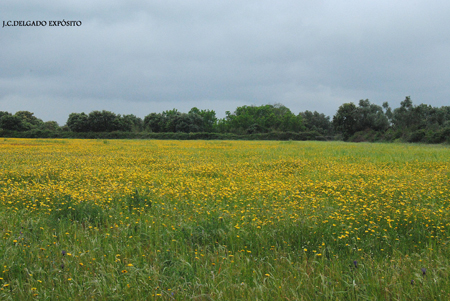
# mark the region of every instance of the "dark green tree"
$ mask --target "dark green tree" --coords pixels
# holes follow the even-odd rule
[[[413,103],[408,95],[403,102],[400,103],[400,107],[395,109],[393,113],[392,120],[393,125],[395,129],[405,132],[411,131],[417,121],[417,116],[415,116]]]
[[[71,131],[76,132],[88,132],[91,130],[90,129],[88,121],[88,115],[87,115],[83,112],[81,113],[71,113],[66,123],[66,124]]]
[[[122,131],[130,131],[139,132],[143,130],[144,128],[144,123],[142,119],[132,114],[128,114],[130,115],[123,115],[120,121],[120,127]]]
[[[385,116],[388,118],[389,124],[389,126],[392,122],[393,115],[392,110],[389,105],[388,102],[384,102],[382,106],[383,107]]]
[[[20,131],[25,131],[30,129],[23,121],[21,117],[16,115],[3,115],[0,120],[0,128],[5,129],[3,130]]]
[[[165,118],[162,114],[158,113],[150,113],[150,114],[144,117],[144,129],[151,131],[156,133],[163,132],[165,128]]]
[[[22,119],[22,122],[25,128],[27,129],[31,129],[36,128],[42,125],[43,125],[43,121],[40,119],[34,116],[34,113],[27,111],[19,111],[15,113],[15,116],[17,116]]]
[[[56,131],[60,130],[60,128],[57,122],[55,121],[47,121],[42,124],[41,129],[45,130]]]
[[[95,132],[108,132],[120,130],[120,115],[116,115],[115,113],[108,111],[105,110],[101,111],[92,111],[88,116],[88,122],[90,131]]]
[[[3,116],[8,115],[13,115],[11,113],[4,111],[0,111],[0,120]]]
[[[202,131],[209,132],[214,132],[216,131],[217,119],[216,114],[214,110],[199,110],[198,108],[194,107],[189,111],[189,114],[196,114],[202,117]]]
[[[356,131],[371,130],[383,132],[389,127],[389,122],[388,118],[383,111],[382,107],[375,104],[371,104],[369,100],[365,99],[359,101],[359,107],[357,108],[356,123]]]
[[[282,105],[276,104],[277,105],[246,106],[238,107],[233,114],[227,111],[225,120],[227,124],[226,127],[231,132],[239,134],[248,133],[252,133],[274,131],[290,131],[297,132],[303,129],[302,115],[295,116],[289,109]]]
[[[329,116],[325,116],[323,113],[319,113],[316,111],[312,112],[307,110],[307,111],[300,113],[298,113],[302,116],[306,130],[309,131],[315,131],[323,135],[330,135],[332,134],[333,126]]]
[[[164,111],[162,112],[163,122],[162,132],[177,132],[177,127],[176,129],[177,121],[182,113],[178,111],[178,110],[174,108],[175,109]]]
[[[189,132],[205,132],[205,120],[202,115],[202,111],[201,110],[200,114],[194,113],[190,113],[186,114],[188,119],[189,125]]]
[[[356,106],[352,103],[345,103],[339,107],[337,112],[334,116],[332,121],[335,131],[342,134],[344,140],[348,140],[357,130],[358,111]]]
[[[189,114],[177,112],[176,114],[171,115],[168,117],[170,126],[173,128],[173,132],[182,132],[186,133],[193,132],[199,132],[203,131],[203,121],[202,117],[198,114],[194,113],[187,113]]]

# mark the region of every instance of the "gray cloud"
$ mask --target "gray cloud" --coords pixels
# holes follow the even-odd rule
[[[193,106],[215,110],[219,116],[241,105],[283,103],[295,112],[313,109],[331,116],[342,103],[367,98],[376,103],[387,101],[395,108],[408,94],[416,104],[423,103],[439,106],[448,104],[450,55],[450,3],[443,1],[252,1],[74,1],[6,1],[0,4],[0,21],[17,20],[81,20],[84,24],[79,27],[6,27],[0,29],[0,110],[30,110],[43,120],[55,120],[64,125],[69,113],[107,109],[122,114],[132,113],[142,117],[149,113],[174,108],[187,112]]]

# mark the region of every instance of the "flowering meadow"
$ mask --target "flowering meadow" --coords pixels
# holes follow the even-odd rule
[[[0,300],[318,300],[450,300],[450,148],[444,146],[326,142],[199,141],[3,139],[0,143]]]

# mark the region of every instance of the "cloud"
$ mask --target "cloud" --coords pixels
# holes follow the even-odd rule
[[[287,1],[133,1],[7,1],[0,3],[1,20],[81,20],[84,24],[79,27],[6,27],[0,29],[2,59],[0,63],[0,105],[12,111],[34,109],[35,116],[64,123],[70,113],[110,108],[120,114],[132,112],[139,116],[175,107],[186,112],[193,106],[216,110],[219,116],[239,105],[283,103],[294,111],[315,110],[332,116],[342,103],[368,98],[375,103],[389,101],[394,108],[408,94],[416,104],[423,102],[436,106],[444,105],[449,91],[450,37],[448,16],[450,12],[450,3],[443,1]]]

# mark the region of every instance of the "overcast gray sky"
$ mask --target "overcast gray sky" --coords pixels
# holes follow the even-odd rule
[[[296,113],[307,110],[333,115],[341,104],[366,99],[381,105],[385,100],[394,108],[409,94],[415,104],[425,103],[435,106],[450,105],[450,1],[446,0],[357,0],[335,1],[305,0],[301,1],[231,0],[65,0],[1,0],[0,5],[0,21],[82,21],[82,26],[6,26],[0,29],[0,111],[29,110],[44,121],[55,120],[64,125],[70,113],[108,110],[120,114],[134,114],[142,118],[151,113],[176,108],[184,113],[195,106],[201,109],[213,109],[220,118],[238,106],[282,103]]]

